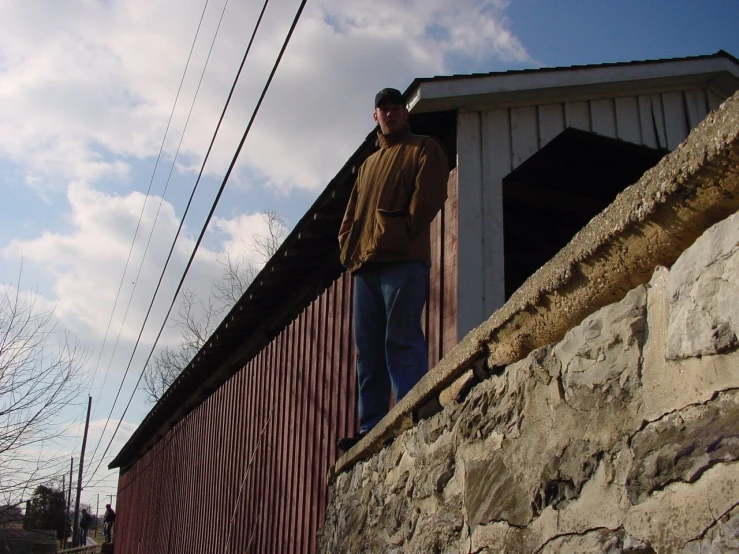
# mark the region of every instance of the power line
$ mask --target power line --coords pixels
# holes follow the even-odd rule
[[[184,138],[199,92],[215,43],[218,35],[229,0],[226,0],[223,7],[219,21],[210,46],[209,52],[202,70],[196,91],[191,104],[188,114],[173,161],[165,185],[155,216],[142,258],[142,260],[134,280],[134,286],[131,293],[116,341],[108,368],[109,369],[119,342],[120,337],[128,314],[139,279],[151,242],[158,219],[171,178]],[[124,382],[128,373],[128,367],[127,367],[118,390],[118,392],[111,408],[110,412],[103,429],[94,448],[92,458],[94,458],[108,424]],[[145,319],[143,325],[145,325],[146,321]],[[188,66],[189,64],[189,57],[188,59]],[[180,86],[181,88],[182,83],[181,81]],[[156,291],[154,295],[156,298]],[[202,15],[201,17],[201,23],[202,21]],[[192,48],[190,54],[192,54]],[[148,192],[147,194],[147,200],[148,198]],[[185,213],[183,216],[183,222]],[[166,270],[166,264],[164,269]],[[183,79],[184,81],[184,74]],[[179,97],[179,90],[178,95]],[[171,122],[171,115],[170,120]],[[143,209],[142,214],[143,216]],[[125,277],[125,270],[124,275]],[[107,378],[107,371],[106,376]]]
[[[255,119],[285,52],[305,6],[308,0],[302,0],[265,85],[247,126],[226,173],[194,247],[169,308],[145,363],[117,426],[103,454],[104,458],[132,401],[134,395],[158,341],[162,333],[180,290],[189,270],[225,187],[231,174]],[[246,53],[244,59],[237,75],[237,81],[246,57]],[[199,181],[205,165],[205,160],[197,180]],[[229,96],[229,101],[236,85],[236,80]],[[215,135],[208,150],[208,155],[215,140]],[[254,38],[254,34],[247,50],[247,54]],[[266,0],[263,10],[263,14],[269,0]],[[98,464],[93,475],[97,472],[100,464]]]
[[[94,370],[89,392],[91,392],[93,387],[97,372],[121,291],[141,223],[157,169],[159,164],[169,130],[188,69],[199,33],[209,1],[210,0],[206,0],[200,18],[183,73],[165,131],[151,176],[142,208],[138,220],[116,296],[99,354]],[[119,331],[110,361],[105,373],[101,390],[104,388],[123,326],[125,322],[125,315]],[[134,283],[133,289],[131,293],[132,299],[138,279]],[[141,265],[143,266],[143,256]],[[129,311],[127,306],[126,313]]]
[[[258,28],[260,24],[269,0],[266,0],[256,24],[248,46],[222,112],[200,170],[171,246],[152,298],[128,363],[103,429],[95,447],[94,453],[96,453],[104,435],[128,373],[145,327],[147,322],[177,241],[203,173],[206,164],[235,88]],[[96,472],[105,457],[104,453],[94,471]],[[116,433],[123,419],[120,419],[116,428]],[[110,445],[106,449],[106,454]]]
[[[254,109],[249,122],[224,178],[197,240],[161,326],[130,397],[99,463],[96,467],[90,479],[94,477],[110,447],[129,407],[147,366],[165,326],[194,258],[235,164],[274,76],[296,26],[307,0],[302,0],[293,22],[258,101]],[[202,177],[205,167],[239,78],[268,4],[270,0],[265,0],[263,7],[229,94],[202,164],[193,190],[182,218],[159,280],[143,325],[135,344],[134,349],[126,370],[127,372],[131,364],[145,325],[157,294],[183,224],[198,185]],[[119,389],[116,399],[120,393]]]

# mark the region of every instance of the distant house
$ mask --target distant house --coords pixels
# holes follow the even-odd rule
[[[337,231],[358,167],[376,147],[373,131],[347,161],[192,362],[145,419],[109,467],[120,468],[115,552],[135,554],[145,544],[146,552],[314,552],[316,531],[322,524],[327,500],[326,476],[337,457],[335,440],[355,429],[356,394],[351,316],[351,280],[338,262]],[[467,333],[491,315],[522,282],[567,243],[580,228],[684,138],[713,108],[739,88],[739,60],[722,51],[712,55],[687,58],[417,79],[405,91],[414,132],[437,136],[446,149],[450,160],[449,199],[433,225],[431,286],[425,319],[430,361],[433,366]]]

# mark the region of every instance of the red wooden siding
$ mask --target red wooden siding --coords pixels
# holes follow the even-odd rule
[[[327,499],[326,474],[339,455],[334,444],[338,438],[353,433],[357,425],[355,363],[352,323],[352,281],[345,272],[262,351],[172,429],[157,444],[120,477],[117,508],[116,549],[117,554],[248,553],[301,554],[315,552],[316,532],[323,524]],[[457,191],[456,170],[450,175],[448,204],[431,228],[433,256],[428,304],[424,322],[429,344],[429,360],[432,367],[456,343]]]
[[[444,208],[431,224],[431,236],[432,265],[430,274],[429,295],[426,309],[425,328],[428,345],[429,367],[433,368],[458,341],[457,328],[457,293],[458,239],[457,225],[458,221],[458,189],[457,168],[450,173],[448,184],[448,197]]]

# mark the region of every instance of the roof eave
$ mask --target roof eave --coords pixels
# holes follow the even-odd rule
[[[721,89],[739,86],[739,63],[728,54],[694,59],[663,60],[634,64],[590,66],[533,71],[517,71],[495,74],[464,77],[445,77],[415,80],[406,93],[409,107],[414,113],[421,113],[448,110],[460,110],[467,111],[495,107],[511,107],[550,102],[573,101],[586,98],[591,99],[601,94],[609,96],[683,89],[687,87],[702,87],[714,85]]]

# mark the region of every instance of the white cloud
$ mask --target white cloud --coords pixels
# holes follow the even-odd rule
[[[55,277],[54,293],[57,299],[56,316],[79,335],[98,336],[106,329],[108,316],[113,304],[138,219],[145,197],[137,191],[121,197],[105,195],[83,184],[74,184],[69,187],[68,198],[71,208],[70,220],[73,230],[68,233],[46,231],[35,239],[14,241],[3,250],[4,257],[14,259],[22,257],[27,262],[43,268]],[[125,298],[132,288],[133,270],[141,260],[146,237],[153,224],[157,198],[151,198],[144,213],[140,233],[122,292]],[[166,255],[165,237],[171,237],[176,224],[172,207],[165,203],[160,217],[156,239],[148,255],[150,260]],[[155,269],[151,261],[142,274],[140,293],[152,293],[151,280],[156,284]],[[130,319],[124,330],[124,338],[135,338],[137,331],[133,321],[140,325],[145,307],[144,302],[138,302],[138,317]]]
[[[255,237],[269,237],[269,228],[266,218],[260,213],[253,214],[243,214],[230,219],[215,217],[211,225],[222,237],[222,252],[227,252],[232,256],[252,264],[256,267],[261,268],[265,262],[255,241]]]
[[[156,156],[203,4],[190,0],[142,3],[135,0],[81,1],[70,5],[48,0],[41,2],[7,2],[0,26],[1,77],[0,89],[0,156],[26,167],[26,181],[36,187],[63,187],[66,180],[91,180],[110,175],[126,180],[132,158]],[[370,115],[373,91],[388,84],[403,87],[414,77],[448,71],[448,56],[476,59],[491,57],[513,62],[529,59],[525,49],[508,28],[504,1],[390,0],[319,0],[309,3],[242,156],[239,167],[271,186],[317,188],[325,184],[372,126]],[[198,168],[260,7],[231,2],[228,8],[183,146],[183,166]],[[209,171],[222,172],[231,157],[298,3],[294,0],[283,0],[271,3],[225,123]],[[208,6],[166,150],[172,156],[223,4]]]
[[[351,0],[342,2],[325,1],[313,3],[299,26],[256,126],[254,140],[249,140],[241,161],[275,187],[321,188],[354,150],[372,127],[372,99],[376,91],[384,86],[406,87],[412,78],[449,72],[447,60],[450,55],[477,58],[495,56],[505,60],[520,61],[528,59],[525,49],[507,29],[501,6],[498,2],[462,1],[451,4],[445,0],[374,1]],[[439,41],[438,34],[448,37]]]
[[[30,240],[16,240],[0,251],[3,258],[42,268],[54,276],[54,297],[46,302],[55,302],[55,315],[65,327],[93,342],[102,338],[107,326],[139,218],[141,222],[111,328],[114,337],[122,322],[124,310],[135,284],[135,295],[123,328],[122,339],[133,342],[137,337],[180,221],[171,204],[163,202],[157,219],[161,197],[150,196],[144,208],[145,195],[136,191],[121,196],[102,193],[84,184],[77,183],[70,186],[68,196],[71,211],[69,218],[71,229],[64,232],[47,231]],[[251,236],[266,233],[266,225],[260,214],[242,214],[232,219],[214,218],[215,240],[214,250],[201,245],[184,285],[204,298],[210,294],[213,280],[222,271],[217,259],[227,250],[238,256],[253,257]],[[194,239],[189,236],[185,227],[178,240],[149,323],[143,339],[144,344],[151,344],[194,245]],[[145,259],[144,250],[156,219],[156,226]],[[177,333],[169,329],[164,342],[175,340]]]
[[[101,442],[102,448],[99,448],[97,455],[101,454],[110,435],[110,431],[118,426],[118,431],[111,446],[122,447],[139,425],[129,421],[116,419],[92,419],[89,424],[88,435],[88,444],[90,448],[88,455],[92,455],[95,446],[102,435],[105,428],[105,433],[106,443]],[[72,435],[81,437],[84,432],[84,420],[70,427],[68,432]]]

